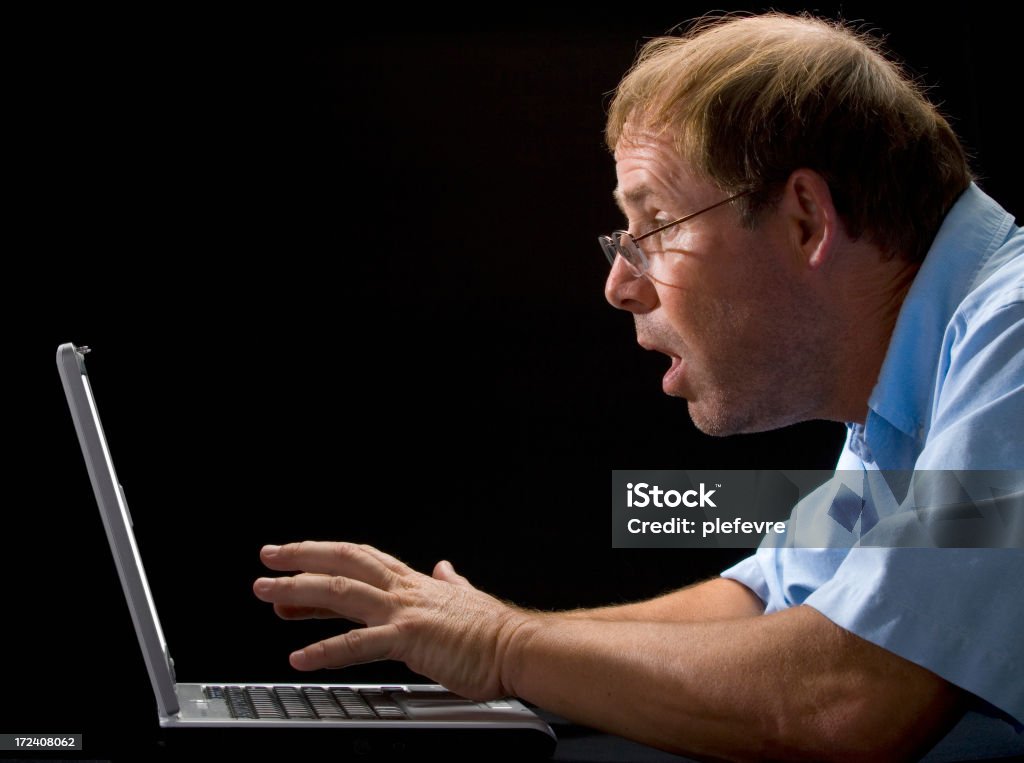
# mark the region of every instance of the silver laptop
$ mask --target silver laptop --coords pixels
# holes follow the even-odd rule
[[[382,684],[178,683],[134,537],[131,516],[111,458],[86,370],[85,357],[90,348],[66,343],[58,346],[56,359],[68,404],[155,696],[158,718],[170,745],[200,746],[207,751],[218,742],[237,751],[238,733],[229,730],[248,730],[243,736],[264,751],[278,743],[294,752],[299,741],[294,735],[297,729],[319,729],[306,735],[328,744],[333,753],[348,749],[358,755],[434,752],[491,759],[503,756],[548,756],[555,747],[555,735],[546,723],[513,697],[484,703],[462,698],[435,684]]]

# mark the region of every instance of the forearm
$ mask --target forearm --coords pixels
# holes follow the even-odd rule
[[[755,594],[738,582],[723,578],[714,578],[649,600],[622,605],[569,611],[560,614],[569,619],[581,619],[613,621],[681,622],[699,622],[729,619],[759,615],[763,612],[764,605]]]
[[[443,561],[429,578],[372,546],[306,541],[261,550],[269,568],[300,574],[255,580],[254,593],[287,617],[311,617],[331,613],[366,625],[306,646],[289,657],[298,670],[337,667],[388,658],[404,661],[410,668],[470,698],[487,699],[514,694],[578,722],[679,752],[722,759],[904,759],[921,751],[953,722],[963,694],[930,672],[849,633],[806,605],[763,616],[743,616],[761,608],[730,581],[712,581],[627,610],[634,616],[658,619],[615,621],[520,610],[476,589]]]
[[[824,760],[848,755],[911,754],[952,720],[952,693],[943,694],[944,682],[915,666],[843,631],[812,610],[799,608],[775,615],[703,623],[613,622],[542,615],[522,624],[511,639],[505,658],[504,682],[517,695],[574,721],[680,753],[731,759],[784,759],[790,757]]]

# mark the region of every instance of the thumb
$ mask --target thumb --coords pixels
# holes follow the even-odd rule
[[[442,560],[435,565],[432,576],[436,579],[442,580],[453,584],[471,588],[473,587],[467,578],[463,577],[455,571],[453,566],[448,560]]]

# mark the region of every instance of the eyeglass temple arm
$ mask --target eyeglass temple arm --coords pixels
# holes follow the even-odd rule
[[[749,194],[753,193],[755,189],[749,189],[718,202],[710,206],[677,219],[658,227],[639,236],[633,237],[633,242],[638,242],[650,236],[660,232],[670,227],[687,221],[699,215]]]

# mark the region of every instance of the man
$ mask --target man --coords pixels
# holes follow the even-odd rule
[[[817,417],[847,422],[850,434],[838,467],[845,470],[1021,469],[1019,438],[1024,419],[1024,237],[1011,218],[973,184],[962,150],[949,126],[895,67],[849,31],[819,21],[772,15],[712,22],[682,38],[652,41],[620,85],[610,111],[607,135],[617,163],[617,197],[631,231],[601,238],[612,268],[605,291],[610,303],[634,314],[639,344],[670,356],[664,391],[685,399],[696,426],[714,435],[761,431]],[[1020,549],[852,548],[867,527],[835,528],[829,548],[767,547],[716,579],[642,603],[566,613],[529,612],[487,596],[441,561],[428,578],[373,547],[315,541],[262,549],[269,568],[301,574],[255,581],[254,591],[283,617],[342,617],[367,625],[294,652],[290,662],[300,671],[392,658],[466,696],[482,699],[514,694],[571,719],[680,753],[728,759],[900,759],[923,753],[955,726],[982,750],[1019,751],[1024,720],[1024,660],[1018,638],[1024,627],[1017,584],[1024,570]],[[790,528],[824,518],[820,498],[796,507]],[[862,497],[883,523],[905,515],[867,493]]]

